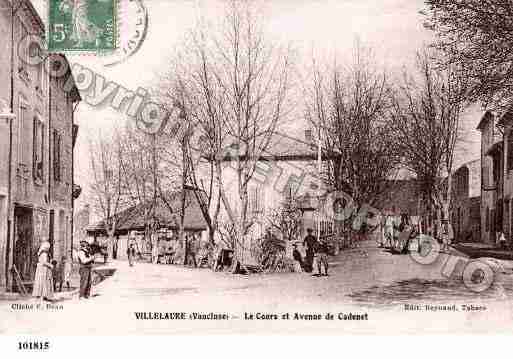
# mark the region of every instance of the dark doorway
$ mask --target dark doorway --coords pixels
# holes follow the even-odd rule
[[[54,256],[54,244],[55,240],[54,231],[54,223],[55,219],[54,217],[55,215],[54,210],[50,210],[49,223],[49,233],[50,251],[50,255],[52,258],[56,258]]]
[[[20,275],[22,280],[27,281],[33,280],[37,263],[37,255],[38,247],[36,243],[34,243],[33,222],[33,210],[30,208],[16,206],[14,210],[14,263]]]

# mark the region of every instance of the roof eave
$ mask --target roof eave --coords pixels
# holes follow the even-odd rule
[[[491,111],[487,110],[482,117],[476,128],[478,130],[482,130],[486,122],[491,118],[493,118],[493,115]]]

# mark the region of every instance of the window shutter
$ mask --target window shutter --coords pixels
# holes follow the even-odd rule
[[[254,212],[257,213],[259,212],[259,200],[258,193],[258,189],[257,185],[254,189]]]
[[[60,181],[60,167],[59,169],[60,156],[59,151],[60,153],[60,142],[59,135],[57,131],[58,130],[54,130],[53,135],[53,164],[54,180],[56,181]]]
[[[57,133],[57,176],[59,183],[61,180],[61,137],[60,133]]]
[[[33,134],[32,132],[33,138],[33,148],[32,146],[33,152],[33,156],[32,161],[33,167],[32,169],[33,179],[37,179],[37,146],[38,148],[37,141],[37,121],[35,117],[33,119]]]
[[[54,180],[56,180],[55,176],[56,170],[56,132],[55,129],[52,133],[52,164],[53,176]]]
[[[508,138],[507,147],[508,145],[507,152],[507,169],[509,170],[513,169],[513,132],[510,132]]]
[[[45,150],[44,152],[45,136],[45,127],[43,123],[41,126],[41,145],[40,143],[41,149],[40,147],[41,153],[41,158],[39,159],[40,163],[40,170],[41,178],[44,182],[45,175],[44,177],[44,158]]]

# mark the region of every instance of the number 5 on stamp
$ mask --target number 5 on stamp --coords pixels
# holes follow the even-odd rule
[[[49,51],[107,51],[116,49],[117,31],[117,0],[49,0],[48,13],[48,47]]]

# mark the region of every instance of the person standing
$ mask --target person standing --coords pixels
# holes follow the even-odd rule
[[[316,247],[318,242],[314,235],[313,236],[313,231],[311,228],[307,228],[307,235],[304,240],[303,244],[306,248],[306,253],[304,266],[306,272],[311,272],[313,269],[313,263],[315,252]]]
[[[385,217],[384,223],[385,222],[384,227],[384,231],[385,243],[383,247],[388,248],[392,247],[394,228],[394,221],[393,217],[389,214]]]
[[[63,282],[62,281],[60,274],[61,265],[58,263],[56,259],[54,259],[51,261],[52,267],[52,271],[53,289],[54,293],[56,293],[58,288],[58,284]]]
[[[187,234],[186,239],[187,237],[186,244],[187,247],[186,251],[187,261],[188,266],[192,264],[195,267],[193,268],[197,268],[196,253],[196,239],[193,233],[192,235],[188,236]]]
[[[49,301],[53,300],[53,292],[54,294],[53,282],[52,269],[53,267],[49,259],[50,243],[47,241],[42,242],[38,251],[38,261],[35,276],[32,296],[41,299],[41,301],[45,300]]]
[[[303,269],[304,265],[302,256],[297,247],[297,244],[294,243],[293,246],[293,250],[292,254],[294,261],[294,271],[297,272],[303,272]]]
[[[158,234],[154,231],[151,235],[151,258],[152,258],[151,262],[154,264],[158,263],[159,252],[158,243]]]
[[[80,266],[79,270],[80,280],[80,285],[79,298],[89,298],[91,289],[92,281],[92,265],[94,261],[94,256],[91,256],[89,252],[89,245],[87,241],[81,241],[80,244],[81,247],[78,254],[78,258]]]
[[[443,220],[442,224],[441,237],[442,241],[441,252],[445,252],[449,253],[450,245],[452,242],[454,235],[451,224],[447,220]]]
[[[66,284],[68,290],[72,289],[70,285],[71,281],[72,267],[72,262],[67,256],[63,256],[62,259],[62,281],[60,284],[60,291],[62,291],[62,288],[63,284]]]
[[[501,230],[498,234],[497,245],[500,249],[506,249],[507,247],[507,242],[504,234]]]
[[[318,273],[317,276],[328,276],[328,255],[329,249],[326,240],[321,240],[317,247],[317,250],[315,254]],[[322,269],[324,269],[324,274],[322,270]]]
[[[135,254],[135,250],[134,245],[135,244],[131,243],[128,248],[127,251],[127,255],[129,263],[129,266],[132,267],[133,265],[134,260],[136,252]]]

